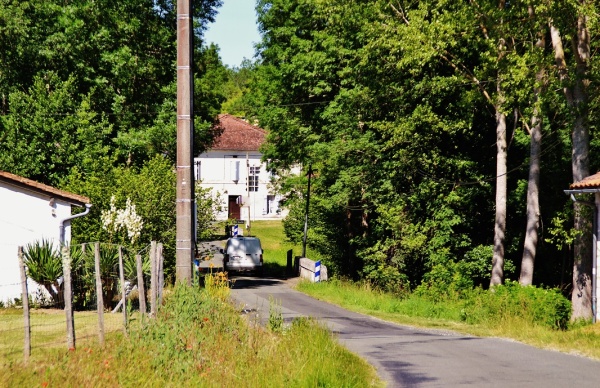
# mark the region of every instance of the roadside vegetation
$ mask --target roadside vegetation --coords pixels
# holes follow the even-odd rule
[[[226,300],[229,294],[226,278],[220,275],[209,276],[205,288],[178,286],[168,293],[156,320],[150,320],[144,328],[131,329],[127,337],[116,333],[108,337],[104,349],[94,345],[79,346],[75,351],[53,350],[35,355],[27,365],[21,362],[2,362],[0,378],[4,386],[88,386],[100,387],[129,386],[162,387],[168,386],[236,387],[292,386],[297,387],[329,386],[334,387],[364,387],[381,385],[373,368],[338,344],[327,330],[309,319],[296,320],[288,329],[276,324],[277,320],[274,315],[268,328],[263,328],[256,324],[250,315],[241,315]]]
[[[304,281],[298,282],[297,289],[309,295],[354,311],[397,323],[420,327],[450,330],[480,336],[510,338],[538,347],[583,355],[600,360],[600,325],[591,325],[583,321],[573,323],[569,321],[571,305],[559,290],[530,286],[524,287],[515,282],[508,281],[505,285],[496,287],[494,293],[479,287],[473,287],[471,283],[458,277],[448,281],[424,282],[412,292],[396,293],[388,292],[367,281],[357,282],[345,279],[334,278],[330,281],[316,284]],[[265,249],[266,260],[273,261],[279,265],[285,265],[285,251],[290,248],[298,255],[302,247],[285,241],[282,222],[276,221],[260,221],[254,223],[254,233],[269,247]]]
[[[536,288],[531,286],[523,287],[514,283],[498,287],[498,292],[494,293],[481,289],[473,291],[471,295],[460,299],[442,298],[435,300],[417,293],[402,297],[375,289],[368,284],[341,280],[333,280],[316,284],[308,282],[299,282],[297,289],[318,299],[326,301],[354,311],[401,324],[419,327],[445,329],[478,336],[509,338],[541,348],[560,351],[600,359],[600,324],[591,325],[582,322],[573,324],[568,323],[570,307],[565,298],[555,291]]]

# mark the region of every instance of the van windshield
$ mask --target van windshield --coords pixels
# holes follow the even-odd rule
[[[243,239],[232,238],[234,239],[230,239],[228,243],[228,249],[238,250],[244,251],[244,248]]]
[[[260,240],[256,239],[247,239],[246,242],[246,253],[261,253],[261,249]]]

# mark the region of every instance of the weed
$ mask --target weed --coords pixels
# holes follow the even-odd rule
[[[229,297],[230,293],[230,287],[231,283],[228,279],[228,276],[226,272],[216,272],[214,273],[209,273],[205,275],[204,280],[205,288],[210,295],[215,298],[224,301]]]
[[[283,325],[284,321],[282,316],[281,303],[277,301],[271,296],[269,299],[270,308],[269,309],[269,315],[268,328],[273,332],[281,332],[283,329]]]

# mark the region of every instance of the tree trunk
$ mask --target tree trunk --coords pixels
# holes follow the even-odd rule
[[[534,92],[534,109],[532,119],[532,126],[530,136],[530,159],[528,183],[527,198],[527,218],[524,247],[519,280],[520,284],[525,286],[533,284],[533,274],[537,248],[539,227],[539,220],[540,214],[539,201],[540,160],[542,136],[542,118],[540,102],[540,95],[543,90],[543,85],[545,73],[543,65],[538,71],[536,75],[536,84]],[[540,31],[540,38],[535,46],[542,51],[545,47],[545,31]],[[532,6],[530,10],[532,17],[534,15]]]
[[[503,92],[501,81],[500,72],[498,72],[496,89],[497,93],[497,100],[494,105],[496,118],[496,135],[497,155],[495,208],[494,242],[492,262],[492,270],[490,282],[490,288],[503,283],[505,254],[504,246],[506,227],[507,201],[507,154],[506,115],[502,111],[504,104]],[[500,65],[500,61],[504,54],[504,50],[505,40],[501,37],[498,44],[498,65]],[[499,0],[498,6],[502,11],[505,7],[505,0]]]
[[[490,286],[500,285],[503,281],[504,255],[504,245],[506,225],[507,201],[507,151],[506,128],[506,115],[500,111],[501,103],[496,108],[497,161],[496,180],[496,209],[494,235],[494,245]]]
[[[530,147],[530,160],[528,184],[527,197],[527,218],[524,248],[519,281],[521,285],[531,285],[533,281],[533,273],[537,247],[540,211],[539,208],[539,189],[540,167],[540,158],[542,135],[542,123],[539,112],[539,108],[536,106],[532,120]]]
[[[560,32],[557,28],[551,25],[551,34],[556,63],[560,78],[565,84],[564,90],[566,98],[574,119],[572,134],[572,168],[573,182],[578,182],[589,175],[589,154],[588,101],[588,93],[587,88],[589,81],[590,40],[586,16],[579,15],[577,19],[577,32],[572,39],[573,51],[576,60],[575,79],[572,87],[568,86],[569,77]],[[592,292],[592,264],[591,223],[589,212],[586,212],[582,204],[574,202],[574,226],[576,230],[581,232],[576,238],[574,244],[573,288],[572,293],[572,320],[592,318],[591,298]]]

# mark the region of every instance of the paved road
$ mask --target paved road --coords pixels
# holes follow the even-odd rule
[[[600,362],[581,357],[539,349],[508,340],[473,337],[446,331],[418,329],[394,324],[345,310],[336,306],[316,300],[290,288],[286,281],[251,277],[236,277],[231,296],[243,311],[262,323],[268,322],[270,299],[280,303],[284,322],[288,323],[296,317],[309,316],[316,318],[328,326],[346,347],[364,358],[376,367],[381,378],[388,382],[388,387],[456,387],[460,386],[485,387],[600,387]]]

